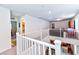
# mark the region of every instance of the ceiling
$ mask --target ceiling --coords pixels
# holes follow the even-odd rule
[[[67,17],[71,16],[70,17],[74,15],[78,10],[79,12],[79,5],[75,4],[71,5],[73,4],[1,4],[0,6],[8,8],[12,11],[12,16],[22,16],[26,14],[40,18],[50,21],[53,21],[59,18],[63,18]]]

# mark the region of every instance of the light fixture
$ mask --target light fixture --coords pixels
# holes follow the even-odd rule
[[[51,14],[51,11],[49,9],[49,14]]]
[[[48,14],[48,19],[52,19],[51,9],[50,11],[49,9]]]
[[[56,19],[58,21],[62,19]]]

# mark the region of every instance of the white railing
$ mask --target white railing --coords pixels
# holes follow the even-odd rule
[[[34,39],[38,39],[41,40],[48,36],[49,36],[49,29],[44,29],[42,30],[41,28],[41,30],[30,32],[25,33],[24,35],[26,35],[26,36]]]
[[[79,40],[77,39],[79,39],[78,35],[79,37],[79,32],[71,32],[73,33],[67,32],[67,29],[63,29],[59,28],[61,29],[42,29],[37,31],[29,32],[28,32],[23,35],[27,35],[26,36],[34,39],[43,40],[45,37],[50,36],[55,36],[60,37],[71,38]]]
[[[75,31],[76,30],[72,31],[68,31],[67,29],[49,29],[50,33],[51,36],[55,36],[62,37],[75,39],[79,40],[79,32]]]
[[[55,41],[55,45],[45,42],[41,41],[35,39],[29,38],[26,36],[22,35],[18,33],[16,34],[17,36],[16,35],[17,39],[17,54],[20,55],[44,55],[49,54],[47,55],[52,55],[52,53],[57,55],[60,55],[61,53],[61,42],[59,41]],[[54,51],[52,52],[52,48]]]
[[[17,33],[17,37],[16,35],[17,41],[17,54],[21,54],[30,55],[46,55],[47,54],[52,55],[52,53],[56,55],[60,55],[62,53],[61,50],[61,40],[64,39],[70,39],[68,38],[72,36],[68,36],[67,32],[63,32],[60,28],[60,31],[59,29],[43,29],[45,30],[41,30],[33,32],[29,32],[25,34],[22,35],[22,34]],[[50,44],[50,37],[49,39],[50,33],[49,35],[50,31],[49,33],[50,30],[51,30],[52,34],[51,32],[52,37],[53,36],[52,33],[53,33],[57,34],[56,35],[55,38],[55,43],[54,41],[55,45]],[[52,31],[58,31],[59,33],[59,34],[54,32],[53,32]],[[59,36],[57,39],[56,36]],[[76,48],[73,50],[76,51]],[[59,39],[60,36],[61,39]],[[51,51],[54,50],[54,52]],[[78,38],[78,35],[77,36]],[[74,37],[75,37],[75,36],[74,35]],[[60,40],[60,41],[59,42],[59,40]],[[66,43],[67,43],[67,42],[66,41]],[[76,52],[75,53],[76,55]]]
[[[71,38],[79,40],[79,33],[77,32],[70,33],[66,32],[63,32],[63,37],[66,38]]]

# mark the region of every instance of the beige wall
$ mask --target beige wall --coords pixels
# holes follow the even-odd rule
[[[24,31],[29,32],[37,31],[41,29],[45,29],[49,28],[49,22],[35,17],[27,15],[25,15],[24,18],[26,25],[26,30]]]
[[[52,23],[56,24],[55,25],[55,28],[64,28],[64,29],[68,28],[68,21],[61,21],[57,22],[51,22],[50,25],[51,23],[50,27],[52,27]]]
[[[25,32],[26,34],[30,32],[36,32],[36,33],[34,33],[34,34],[30,35],[32,37],[33,36],[33,37],[37,37],[40,36],[40,30],[47,29],[49,28],[49,22],[45,20],[34,17],[33,16],[26,15],[21,18],[24,18],[25,21]],[[21,21],[22,19],[20,20]],[[39,31],[37,32],[37,31]],[[39,33],[38,33],[39,32]]]
[[[11,43],[10,45],[11,39],[11,28],[10,15],[10,10],[2,7],[0,7],[0,52],[2,52],[10,48],[11,48]]]

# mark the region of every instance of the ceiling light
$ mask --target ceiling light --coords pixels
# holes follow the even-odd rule
[[[49,9],[49,14],[51,14],[51,11]]]
[[[55,19],[59,21],[60,20],[62,19]]]

